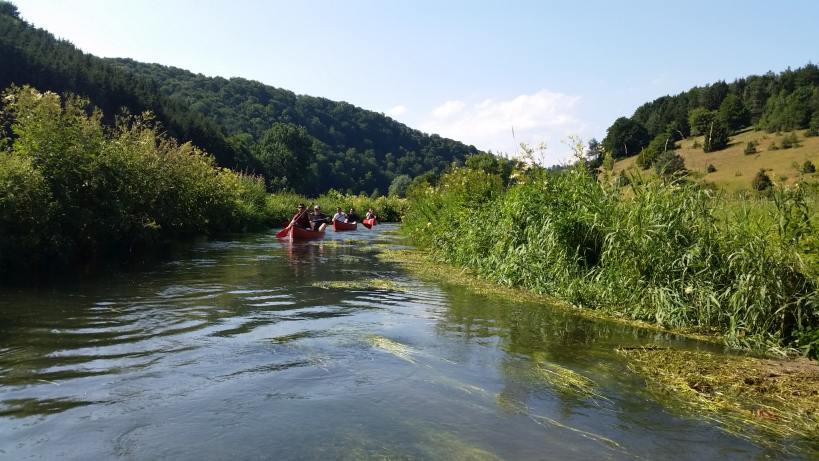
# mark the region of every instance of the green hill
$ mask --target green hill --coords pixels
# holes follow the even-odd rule
[[[651,164],[670,141],[678,142],[689,137],[709,134],[701,142],[707,150],[716,152],[725,148],[729,136],[752,126],[768,133],[785,132],[808,129],[819,136],[819,66],[810,63],[800,68],[786,70],[777,74],[770,72],[763,75],[752,75],[727,83],[723,81],[691,89],[673,96],[663,96],[638,107],[631,117],[620,117],[610,126],[602,143],[603,147],[616,159],[637,155],[642,155],[641,164]]]
[[[452,163],[478,152],[475,148],[452,140],[414,130],[379,113],[362,109],[348,103],[301,95],[241,78],[211,78],[174,68],[122,59],[102,59],[86,53],[21,19],[13,5],[0,0],[0,88],[28,84],[39,89],[86,96],[109,117],[108,123],[123,106],[133,114],[151,110],[171,135],[182,141],[190,141],[214,155],[220,165],[263,174],[271,188],[288,188],[307,194],[317,194],[330,189],[357,192],[386,191],[394,177],[401,175],[418,176],[429,172],[438,173]]]

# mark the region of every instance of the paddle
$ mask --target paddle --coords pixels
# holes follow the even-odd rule
[[[307,208],[301,212],[301,213],[291,220],[290,224],[276,234],[276,238],[283,238],[287,236],[290,229],[293,225],[294,222],[300,218],[303,214],[303,213],[307,212]]]

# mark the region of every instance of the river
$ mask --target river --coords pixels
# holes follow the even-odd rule
[[[376,259],[377,253],[398,243],[388,224],[373,229],[327,235],[324,240],[302,243],[278,242],[270,232],[195,243],[153,265],[28,288],[4,288],[0,294],[0,458],[5,459],[428,459],[743,459],[801,455],[771,451],[720,429],[715,423],[681,415],[657,403],[641,378],[630,372],[614,348],[652,343],[692,349],[712,346],[614,323],[587,320],[555,307],[498,301],[459,288],[417,279],[399,267]]]

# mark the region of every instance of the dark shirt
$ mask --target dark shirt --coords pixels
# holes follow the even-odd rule
[[[298,212],[291,218],[291,222],[295,219],[294,225],[301,228],[306,229],[311,228],[311,225],[309,215],[306,210],[302,212]]]
[[[322,223],[330,223],[330,218],[320,212],[310,214],[309,220],[312,226],[310,227],[314,230],[318,230]]]
[[[357,222],[361,219],[360,218],[356,213],[352,212],[347,214],[347,218],[348,222]]]

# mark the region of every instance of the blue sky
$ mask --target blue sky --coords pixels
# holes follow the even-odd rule
[[[301,93],[347,101],[362,107],[385,113],[406,124],[495,151],[514,152],[513,125],[517,142],[546,143],[549,163],[563,161],[569,148],[563,141],[570,135],[601,139],[616,116],[630,115],[641,103],[697,85],[819,61],[819,1],[690,1],[665,4],[655,1],[594,1],[554,2],[347,0],[330,1],[172,0],[13,0],[25,19],[92,54],[172,65],[208,75],[239,76]]]

